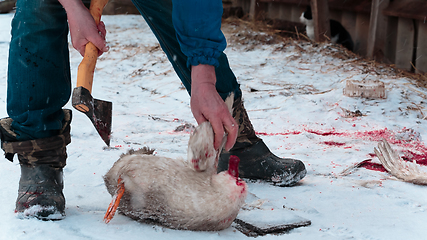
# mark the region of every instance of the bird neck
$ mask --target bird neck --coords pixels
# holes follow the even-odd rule
[[[240,160],[237,156],[231,155],[229,161],[228,173],[232,176],[236,178],[237,180],[238,176],[238,167]]]

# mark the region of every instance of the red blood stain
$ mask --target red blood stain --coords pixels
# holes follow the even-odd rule
[[[192,159],[191,161],[193,165],[193,166],[196,170],[200,170],[199,163],[199,159]]]
[[[423,165],[427,165],[427,153],[419,154],[413,152],[408,150],[405,151],[405,155],[401,158],[407,161],[416,161],[417,164]]]
[[[232,176],[236,178],[238,178],[238,167],[240,160],[237,156],[233,155],[231,155],[229,159],[229,164],[228,173]]]
[[[333,165],[335,169],[335,165],[336,166],[340,167],[341,165],[336,163],[332,161],[331,160],[331,165]]]
[[[375,142],[380,142],[383,138],[392,145],[396,145],[404,149],[412,149],[410,150],[403,150],[404,156],[401,158],[407,161],[416,161],[417,164],[423,165],[427,165],[427,148],[421,140],[412,138],[407,139],[399,137],[397,133],[405,133],[408,129],[404,128],[398,132],[390,130],[386,128],[382,129],[366,131],[348,131],[340,132],[333,128],[327,131],[309,129],[305,128],[307,125],[302,125],[304,129],[301,131],[296,130],[292,131],[275,133],[257,132],[255,134],[267,136],[288,135],[298,135],[305,132],[322,136],[333,136],[344,137],[352,139],[360,139]],[[363,167],[367,169],[378,171],[386,171],[381,164],[364,161],[359,167]],[[325,141],[324,144],[332,146],[344,146],[344,148],[351,148],[351,146],[345,146],[345,143],[330,141]],[[373,158],[377,156],[372,153],[368,153]]]
[[[324,132],[319,131],[315,130],[305,130],[309,133],[312,133],[318,135],[324,136],[335,135],[342,135],[342,133],[339,133],[335,132],[335,128],[334,131]]]
[[[228,173],[236,179],[236,185],[238,186],[245,186],[245,184],[246,183],[242,180],[238,178],[238,168],[240,160],[237,156],[233,155],[231,155],[229,159],[229,164]],[[243,187],[241,190],[241,194],[245,192],[247,188]]]
[[[328,131],[315,130],[309,129],[303,129],[302,131],[298,131],[298,130],[279,133],[256,132],[256,134],[261,135],[269,136],[284,135],[296,135],[300,134],[305,131],[305,132],[315,134],[321,136],[339,136],[354,139],[360,139],[370,141],[378,142],[382,140],[382,139],[386,139],[390,144],[394,144],[398,145],[403,148],[409,148],[421,153],[427,154],[427,147],[420,140],[414,139],[407,140],[396,137],[396,132],[390,130],[386,128],[382,129],[366,131],[350,131],[340,132],[333,128]],[[408,129],[404,128],[401,130],[404,131]]]
[[[221,223],[228,223],[234,220],[234,219],[230,217],[225,219],[224,219],[219,222]]]
[[[244,186],[246,186],[244,180],[240,179],[239,178],[236,182],[236,183],[237,186],[241,186],[242,188],[240,194],[242,194],[246,191],[246,187]]]
[[[327,141],[323,142],[323,143],[330,146],[342,146],[346,144],[344,143],[342,143],[330,141]]]
[[[371,170],[383,172],[387,172],[387,171],[381,164],[377,163],[370,162],[372,161],[370,160],[364,160],[366,161],[361,162],[359,166],[360,167],[367,168],[365,169]]]

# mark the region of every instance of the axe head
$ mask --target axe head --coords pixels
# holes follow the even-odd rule
[[[104,142],[109,146],[110,144],[111,127],[112,117],[112,102],[95,99],[91,95],[90,91],[83,87],[77,87],[73,90],[72,103],[73,107],[78,110],[86,114],[89,118],[95,127]]]

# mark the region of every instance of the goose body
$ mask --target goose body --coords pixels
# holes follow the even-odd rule
[[[215,231],[224,229],[230,226],[244,203],[247,193],[247,187],[245,182],[238,178],[238,164],[240,160],[234,156],[230,156],[229,170],[217,173],[216,168],[219,152],[214,149],[213,144],[214,134],[210,123],[204,122],[197,127],[190,138],[188,149],[188,161],[159,156],[149,155],[149,150],[145,148],[122,155],[104,177],[106,186],[110,194],[114,196],[121,188],[124,196],[119,200],[118,209],[122,214],[141,221],[159,224],[168,228],[202,231]]]

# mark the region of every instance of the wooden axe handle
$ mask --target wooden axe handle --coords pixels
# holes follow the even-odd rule
[[[90,92],[92,91],[93,77],[96,63],[98,56],[98,49],[93,43],[89,42],[86,44],[84,57],[80,64],[78,68],[77,77],[77,83],[76,88],[81,86],[85,88]],[[90,7],[90,12],[96,23],[98,25],[100,21],[102,12],[105,6],[108,2],[108,0],[92,0]]]

